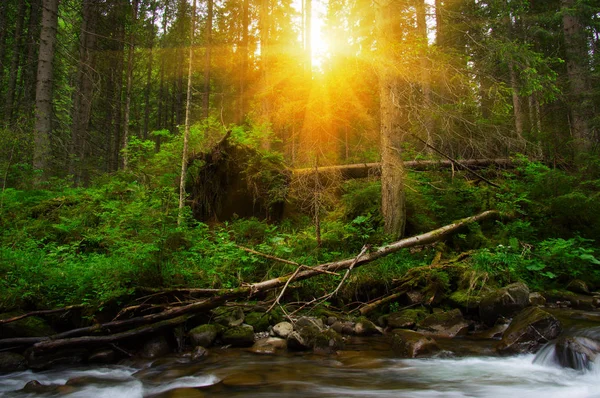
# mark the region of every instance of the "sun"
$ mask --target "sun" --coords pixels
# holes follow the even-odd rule
[[[311,57],[313,68],[322,69],[323,64],[326,60],[330,51],[330,44],[323,31],[324,29],[324,21],[327,4],[324,1],[312,0],[312,7],[311,36],[311,42],[312,46],[311,51]]]

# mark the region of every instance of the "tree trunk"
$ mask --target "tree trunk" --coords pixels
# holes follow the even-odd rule
[[[419,41],[419,47],[421,54],[420,58],[422,98],[422,123],[425,136],[425,140],[428,144],[433,145],[433,137],[435,122],[432,115],[431,88],[431,79],[430,72],[431,68],[428,56],[428,31],[426,17],[426,7],[425,0],[416,0],[417,33]]]
[[[588,123],[592,117],[593,111],[589,93],[590,87],[587,78],[589,71],[587,67],[589,58],[585,31],[576,14],[576,0],[561,0],[561,5],[563,16],[564,39],[567,65],[568,83],[568,95],[571,112],[570,125],[577,152],[589,152],[593,145],[593,133]]]
[[[32,0],[30,3],[31,7],[28,27],[27,42],[27,64],[25,68],[23,79],[24,103],[24,108],[27,118],[32,117],[35,104],[35,83],[37,68],[38,44],[37,40],[40,36],[40,27],[41,9],[42,7],[41,0]],[[0,20],[0,26],[2,23]],[[0,61],[2,58],[0,55]]]
[[[306,61],[305,74],[309,82],[312,78],[312,0],[304,0],[306,9],[305,12],[305,45]]]
[[[152,88],[152,76],[153,66],[154,52],[155,30],[156,8],[156,4],[153,4],[152,9],[152,16],[148,34],[150,35],[149,52],[147,70],[146,76],[145,99],[144,121],[143,128],[143,139],[147,141],[149,133],[150,115],[150,96]]]
[[[388,0],[377,2],[376,9],[376,18],[378,50],[379,57],[378,61],[380,112],[380,135],[382,202],[382,215],[384,219],[384,232],[396,239],[403,235],[405,227],[405,216],[406,208],[403,182],[404,178],[404,170],[400,155],[404,132],[400,131],[399,124],[402,116],[397,103],[396,103],[399,91],[398,80],[394,70],[394,59],[393,48],[396,36],[393,24],[393,18],[397,13],[394,7],[395,2]]]
[[[129,132],[130,114],[133,78],[133,68],[135,44],[135,26],[137,21],[138,5],[138,0],[133,0],[132,5],[132,16],[128,44],[128,51],[127,72],[126,85],[125,104],[123,124],[122,147],[123,149],[127,149],[129,138]],[[128,167],[128,157],[127,152],[124,152],[122,159],[122,166],[125,171]]]
[[[238,119],[238,124],[242,124],[244,122],[246,111],[246,91],[249,57],[249,0],[243,0],[242,21],[242,33],[241,54],[242,60],[241,64],[240,79]]]
[[[34,168],[44,171],[42,178],[47,177],[51,151],[50,144],[50,137],[52,130],[53,67],[53,63],[55,52],[55,46],[57,29],[58,11],[59,0],[43,0],[42,26],[40,37],[36,90],[36,100],[35,119],[33,164]]]
[[[190,129],[190,111],[192,99],[192,78],[193,58],[194,46],[195,24],[196,4],[196,0],[193,0],[190,34],[189,61],[188,68],[187,94],[186,101],[185,124],[182,157],[182,161],[180,178],[179,201],[179,210],[177,223],[179,227],[183,224],[184,216],[183,212],[185,203],[186,194],[185,185],[187,173],[188,157],[188,145]]]
[[[203,101],[204,115],[207,119],[209,115],[210,103],[210,80],[211,62],[212,40],[212,31],[213,9],[213,0],[207,0],[207,11],[206,34],[206,48],[205,59],[204,82],[204,96]]]
[[[86,137],[90,120],[93,96],[93,84],[92,75],[94,72],[94,58],[93,54],[96,40],[95,27],[95,1],[91,0],[83,0],[83,12],[80,30],[79,57],[78,67],[76,81],[76,89],[73,107],[73,120],[71,132],[71,139],[70,162],[69,173],[74,176],[74,183],[79,186],[85,178],[85,167],[83,163],[85,158]]]
[[[5,105],[4,120],[8,122],[9,126],[12,123],[15,111],[15,93],[22,51],[21,49],[23,40],[22,40],[25,17],[26,1],[20,1],[16,18],[16,26],[14,34],[14,41],[12,51],[12,56],[9,73],[9,77],[6,97],[5,100]]]

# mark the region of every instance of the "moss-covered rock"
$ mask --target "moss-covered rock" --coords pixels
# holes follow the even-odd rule
[[[18,371],[26,369],[26,361],[25,357],[17,353],[9,352],[0,352],[0,373],[5,373]]]
[[[274,335],[285,339],[289,336],[289,334],[293,332],[294,328],[294,326],[289,322],[280,322],[275,325],[274,326],[272,330]]]
[[[456,336],[465,335],[468,331],[469,325],[465,320],[460,310],[458,309],[454,309],[450,311],[433,313],[418,323],[418,330],[427,334],[430,334],[441,337],[452,338]]]
[[[568,291],[573,292],[579,294],[583,294],[587,295],[591,294],[588,286],[586,282],[582,280],[578,279],[577,279],[570,281],[566,288]]]
[[[430,314],[426,309],[422,308],[415,308],[413,309],[406,309],[399,312],[392,313],[388,315],[385,319],[387,326],[393,329],[410,329],[415,327],[418,322]]]
[[[255,332],[262,332],[267,331],[270,325],[270,317],[268,313],[255,312],[251,312],[245,315],[245,323],[252,326]]]
[[[12,322],[0,325],[0,335],[2,338],[21,337],[34,337],[49,336],[56,333],[52,327],[42,318],[34,316],[31,316]],[[0,314],[0,319],[6,319],[21,315],[21,313],[15,312],[6,313]]]
[[[543,344],[555,338],[560,334],[562,327],[558,319],[551,314],[537,307],[528,307],[514,317],[496,348],[499,353],[506,354],[510,354],[534,352]]]
[[[209,347],[213,344],[218,336],[222,330],[222,326],[213,324],[204,324],[192,329],[188,333],[192,346],[197,347],[195,346]]]
[[[228,327],[235,327],[239,326],[244,322],[245,318],[243,310],[239,307],[219,307],[213,310],[214,318],[214,322],[223,326]]]
[[[252,326],[245,324],[238,326],[227,329],[223,334],[222,339],[224,344],[230,344],[235,347],[251,347],[254,343],[254,330]]]
[[[524,283],[518,282],[496,290],[484,296],[481,301],[479,307],[479,316],[482,321],[489,326],[493,326],[496,321],[499,317],[510,317],[524,308],[529,305],[529,288]]]
[[[456,291],[449,295],[448,300],[449,304],[453,307],[458,308],[466,312],[470,312],[478,309],[481,301],[482,297],[472,290],[468,289],[462,289]]]
[[[427,356],[432,355],[439,351],[439,347],[433,338],[424,335],[415,331],[402,329],[394,329],[391,334],[391,341],[394,352],[401,357],[412,358]]]
[[[383,333],[374,323],[365,317],[358,318],[354,327],[354,333],[359,336],[368,336],[375,335]]]
[[[342,336],[338,333],[331,329],[329,329],[319,333],[312,347],[315,352],[324,353],[332,353],[343,348],[344,346],[344,340]]]

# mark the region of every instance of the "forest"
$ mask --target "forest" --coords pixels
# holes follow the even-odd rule
[[[394,312],[405,304],[398,298],[417,285],[422,291],[421,304],[457,306],[491,289],[522,281],[533,291],[551,292],[562,300],[576,280],[579,294],[600,288],[600,71],[600,1],[594,0],[5,0],[0,3],[0,312],[5,319],[50,311],[81,310],[78,327],[106,322],[120,327],[131,320],[160,328],[188,322],[191,315],[236,300],[258,303],[291,319],[295,313],[325,307],[367,315]],[[67,331],[50,340],[14,335],[0,346],[40,344],[40,351],[82,342]],[[131,335],[97,335],[95,328],[74,335],[111,342]]]

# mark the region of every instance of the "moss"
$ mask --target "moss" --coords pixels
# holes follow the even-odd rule
[[[54,330],[43,318],[32,316],[17,321],[1,325],[0,326],[0,335],[6,338],[15,337],[34,337],[49,336],[55,334]],[[0,319],[5,319],[17,316],[22,314],[15,312],[0,314]]]
[[[260,332],[267,331],[270,324],[270,318],[271,318],[270,314],[263,313],[257,312],[250,312],[245,317],[245,322],[253,327],[255,332]]]
[[[465,309],[470,310],[478,308],[479,304],[481,300],[481,296],[475,292],[471,290],[467,289],[463,289],[454,292],[450,295],[448,299],[451,306]]]

